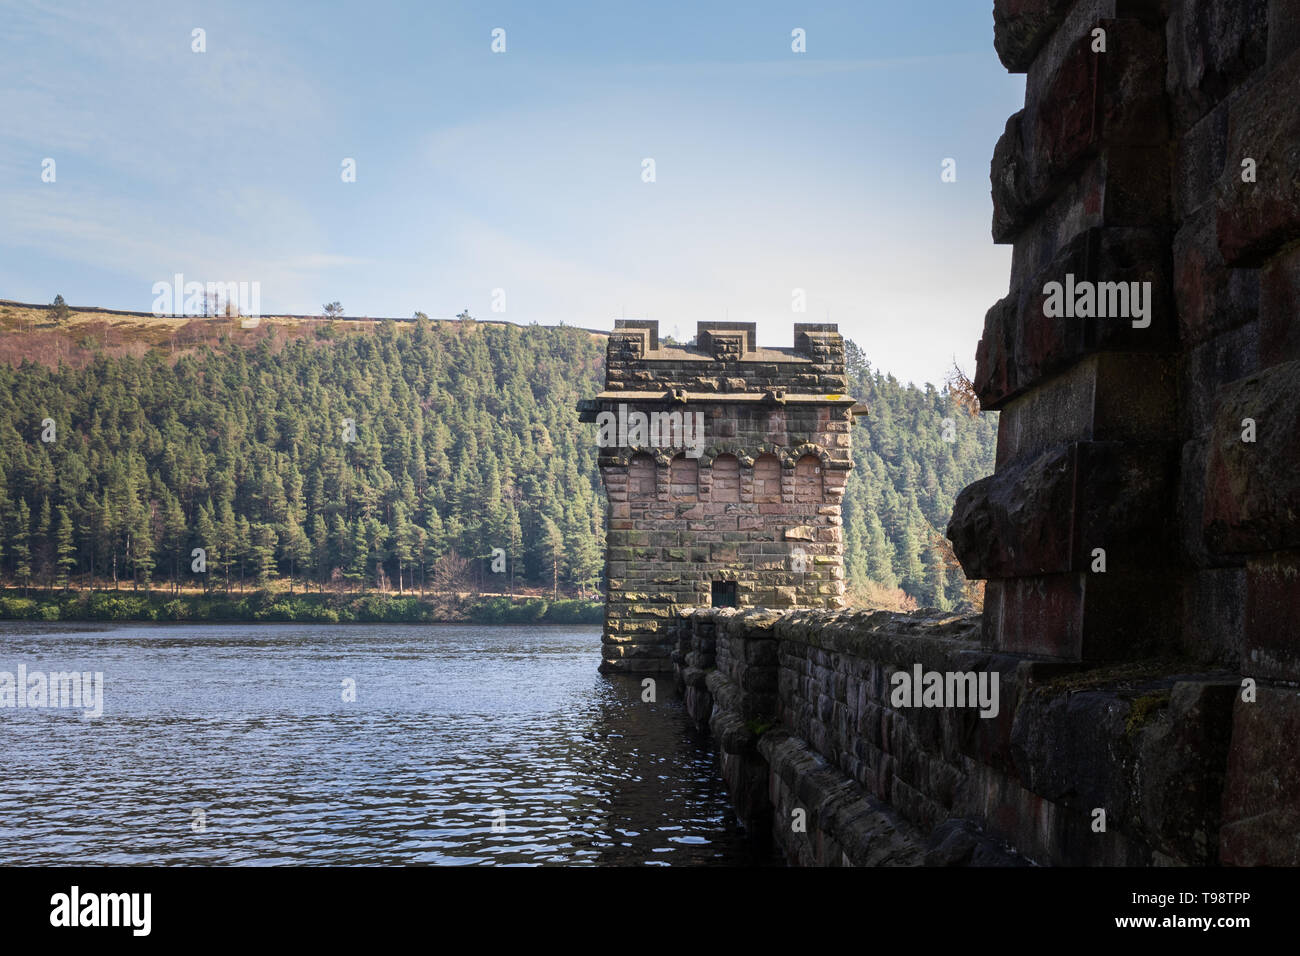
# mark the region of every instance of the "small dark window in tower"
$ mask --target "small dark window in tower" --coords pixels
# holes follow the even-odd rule
[[[714,580],[711,584],[711,591],[712,607],[737,607],[737,582],[719,581]]]

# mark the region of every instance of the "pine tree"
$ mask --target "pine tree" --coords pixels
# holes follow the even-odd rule
[[[943,610],[948,610],[952,609],[952,603],[948,597],[946,589],[947,582],[946,571],[939,551],[933,547],[926,547],[925,552],[925,587],[928,605]]]
[[[867,517],[866,526],[866,543],[865,552],[868,578],[888,588],[897,587],[898,582],[894,569],[891,553],[880,518],[876,513],[870,512]]]
[[[198,547],[203,549],[204,562],[201,583],[205,594],[210,590],[213,569],[220,566],[221,556],[218,547],[219,536],[211,505],[200,506],[198,514],[197,529]],[[189,566],[193,568],[193,556],[191,548]]]
[[[551,578],[553,599],[558,598],[558,586],[560,571],[563,566],[564,556],[563,552],[564,546],[563,537],[557,525],[548,517],[542,517],[542,533],[543,555]]]
[[[359,516],[354,522],[351,533],[351,546],[349,550],[349,563],[344,577],[357,588],[363,587],[368,575],[369,555],[369,542],[365,520]]]
[[[254,552],[253,529],[250,521],[245,515],[239,515],[235,521],[235,534],[233,546],[234,556],[239,563],[240,592],[244,592],[247,565]]]
[[[268,523],[260,523],[252,528],[252,542],[250,551],[255,577],[255,586],[260,589],[265,589],[275,575],[275,554],[277,538],[274,526]]]
[[[71,518],[66,505],[60,505],[57,514],[56,551],[56,561],[58,569],[57,585],[60,590],[66,591],[69,587],[70,575],[76,564],[76,549]]]
[[[44,588],[49,589],[54,571],[54,552],[51,534],[51,508],[49,498],[43,497],[39,512],[33,542],[39,577],[44,581]]]
[[[921,558],[923,539],[920,531],[921,519],[916,504],[912,502],[909,510],[908,519],[897,545],[897,565],[901,587],[910,595],[921,601],[924,593],[924,574]]]
[[[14,561],[14,571],[16,579],[22,584],[25,596],[32,577],[30,542],[30,529],[31,519],[30,510],[25,500],[19,498],[9,549]]]
[[[183,550],[187,542],[188,534],[184,512],[177,498],[164,490],[163,514],[164,540],[171,559],[171,588],[174,594],[179,588],[179,576]]]
[[[297,515],[290,508],[278,535],[280,547],[289,564],[289,591],[292,595],[294,588],[294,578],[299,569],[306,569],[310,564],[313,552],[312,543],[299,522]]]
[[[308,535],[311,544],[310,553],[310,570],[312,577],[318,582],[319,589],[323,592],[326,571],[329,565],[329,538],[327,524],[320,514],[312,513],[308,526]]]
[[[414,536],[413,527],[409,519],[406,505],[400,500],[394,504],[392,533],[393,549],[393,556],[397,564],[398,593],[404,593],[404,577],[406,568],[411,563],[414,549]]]
[[[153,541],[151,526],[144,508],[137,508],[130,532],[128,553],[132,575],[132,590],[136,590],[139,584],[143,584],[146,589],[150,588],[153,569],[155,565],[154,554],[156,547]]]

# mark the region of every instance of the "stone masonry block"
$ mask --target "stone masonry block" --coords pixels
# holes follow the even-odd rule
[[[1164,443],[1078,442],[1054,448],[1004,468],[961,491],[947,533],[968,577],[983,579],[1027,576],[1091,570],[1095,549],[1104,549],[1106,573],[1115,574],[1169,564],[1173,558],[1171,528],[1163,505],[1170,492],[1173,470],[1172,449]]]
[[[1212,548],[1228,553],[1300,548],[1300,360],[1268,368],[1223,390],[1212,428],[1205,479],[1206,491],[1203,519],[1207,540]],[[1246,419],[1254,421],[1255,441],[1243,441]]]
[[[986,315],[983,336],[977,348],[974,384],[984,409],[999,410],[1006,401],[1096,351],[1166,351],[1173,347],[1177,332],[1169,283],[1171,271],[1167,242],[1158,229],[1116,228],[1089,230],[1068,244],[1032,281],[994,305]],[[1069,274],[1075,283],[1149,283],[1148,326],[1134,327],[1132,318],[1116,316],[1082,318],[1043,315],[1048,282],[1065,283]],[[1112,296],[1107,292],[1107,313],[1112,311]],[[1115,300],[1114,311],[1122,311],[1123,301]],[[1138,286],[1143,295],[1148,287]]]
[[[1230,107],[1228,142],[1225,164],[1217,195],[1219,244],[1224,261],[1231,265],[1257,266],[1276,250],[1300,237],[1300,111],[1295,107],[1300,98],[1300,49],[1274,68]],[[1241,162],[1248,158],[1256,162],[1256,182],[1243,182]]]

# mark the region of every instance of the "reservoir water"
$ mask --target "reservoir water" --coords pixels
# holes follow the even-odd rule
[[[599,675],[599,634],[595,629],[442,625],[109,625],[0,622],[0,689],[4,674],[103,673],[103,715],[87,720],[81,709],[0,706],[0,864],[394,865],[411,864],[726,865],[762,864],[730,811],[708,744],[693,729],[667,675],[658,678],[654,702],[644,702],[642,679]]]

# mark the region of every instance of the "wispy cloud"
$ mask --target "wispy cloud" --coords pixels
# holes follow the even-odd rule
[[[987,49],[987,13],[970,14],[965,0],[931,4],[920,26],[914,11],[883,9],[866,19],[855,4],[830,2],[809,22],[810,56],[787,55],[790,12],[738,4],[733,11],[670,0],[651,9],[596,4],[545,13],[528,3],[503,0],[490,21],[477,9],[380,2],[362,11],[344,4],[140,2],[0,2],[0,117],[0,295],[50,299],[57,290],[89,304],[147,308],[151,283],[179,272],[196,279],[261,281],[263,311],[311,311],[336,298],[356,314],[489,314],[492,289],[506,289],[509,319],[606,327],[621,314],[649,316],[689,335],[700,318],[754,319],[766,341],[785,343],[791,321],[831,319],[866,345],[877,363],[906,377],[937,379],[952,352],[970,354],[985,308],[1005,291],[1008,251],[989,243],[987,161],[993,142],[1023,93]],[[498,22],[510,25],[511,53],[491,55],[487,30]],[[938,162],[959,156],[960,183],[939,186]],[[40,183],[40,160],[58,161],[58,184]],[[340,182],[342,158],[358,159],[358,182]],[[207,29],[207,53],[190,52],[192,28]],[[807,313],[790,311],[793,287],[806,290]],[[656,160],[657,182],[641,182],[641,161]]]

